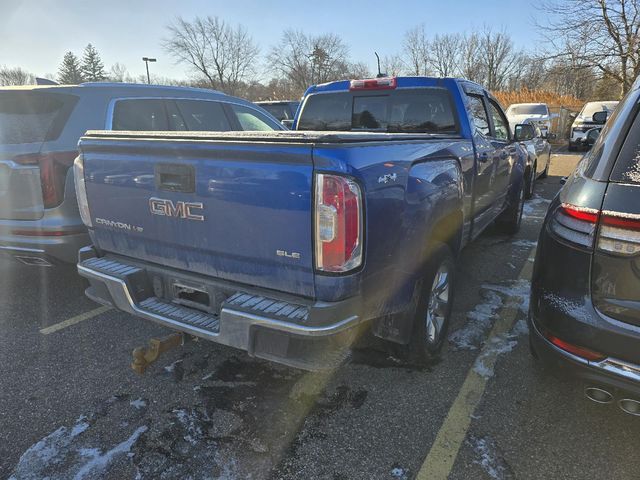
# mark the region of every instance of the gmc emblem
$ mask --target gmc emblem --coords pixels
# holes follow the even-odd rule
[[[170,200],[153,197],[149,198],[149,204],[150,210],[153,215],[165,216],[198,221],[205,221],[205,216],[194,212],[194,210],[203,210],[204,207],[202,202],[186,202],[180,201],[174,202]]]

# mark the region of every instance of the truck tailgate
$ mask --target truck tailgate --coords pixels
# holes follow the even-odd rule
[[[311,144],[275,144],[234,141],[192,141],[187,139],[131,138],[115,135],[98,138],[85,137],[80,141],[94,243],[100,250],[217,278],[309,297],[314,297],[314,277],[312,251],[312,218],[311,195],[313,170]]]

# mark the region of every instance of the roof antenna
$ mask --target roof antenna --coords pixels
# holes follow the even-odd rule
[[[378,74],[377,74],[376,78],[383,78],[387,76],[387,74],[381,72],[380,59],[380,58],[377,52],[374,51],[374,53],[377,59]]]

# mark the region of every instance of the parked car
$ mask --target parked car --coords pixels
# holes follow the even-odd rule
[[[79,215],[73,186],[72,163],[77,154],[77,142],[86,129],[129,130],[170,130],[185,131],[208,130],[279,130],[283,128],[274,118],[249,102],[209,90],[191,88],[101,83],[73,86],[0,87],[0,251],[30,265],[51,265],[54,261],[75,262],[79,248],[89,243],[89,237]]]
[[[266,110],[285,125],[286,127],[290,128],[300,103],[299,101],[260,101],[255,103]]]
[[[303,368],[322,368],[331,364],[362,328],[371,328],[377,336],[405,346],[412,357],[421,358],[438,353],[445,340],[452,306],[456,260],[461,248],[496,220],[508,234],[518,231],[523,208],[525,151],[511,135],[507,119],[497,101],[482,86],[463,80],[408,77],[333,82],[308,88],[296,121],[298,131],[261,133],[210,133],[194,139],[182,133],[129,133],[89,132],[80,140],[80,154],[75,165],[80,209],[94,245],[80,250],[78,271],[91,282],[86,294],[97,301],[175,329],[248,351],[251,355]],[[134,180],[142,175],[156,180],[142,186]],[[116,182],[107,182],[105,175],[119,175]]]
[[[602,125],[592,119],[595,112],[605,111],[610,115],[615,109],[619,102],[617,101],[599,101],[597,102],[589,102],[585,104],[580,112],[575,119],[571,127],[571,134],[569,142],[569,151],[575,151],[579,148],[585,146],[581,140],[590,129]]]
[[[550,163],[551,147],[546,137],[542,133],[538,125],[530,120],[526,120],[524,124],[517,125],[515,131],[516,136],[521,139],[521,144],[526,148],[528,156],[525,171],[525,196],[527,199],[532,197],[534,191],[535,183],[538,178],[547,178]]]
[[[640,142],[640,81],[636,81],[632,89],[610,118],[590,151],[584,157],[550,206],[540,235],[532,282],[529,323],[532,352],[552,370],[568,372],[586,381],[586,397],[600,403],[617,403],[623,411],[636,415],[640,414],[640,170],[638,146]]]
[[[519,103],[515,104],[511,104],[507,109],[506,112],[507,117],[512,128],[518,124],[522,124],[529,121],[535,124],[539,127],[542,134],[545,138],[549,135],[551,128],[551,121],[553,117],[546,103]]]

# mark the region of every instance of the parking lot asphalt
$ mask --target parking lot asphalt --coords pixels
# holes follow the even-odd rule
[[[640,463],[636,448],[640,432],[640,419],[623,414],[617,407],[595,405],[584,398],[581,383],[549,376],[530,358],[524,321],[527,307],[531,257],[548,203],[560,187],[560,178],[572,170],[579,156],[554,155],[549,178],[538,182],[534,198],[527,203],[521,231],[513,238],[488,231],[464,250],[458,269],[457,291],[449,340],[440,359],[428,365],[408,365],[370,345],[361,345],[333,372],[309,373],[250,358],[243,352],[202,341],[192,341],[166,353],[141,376],[130,370],[131,350],[171,331],[95,304],[83,296],[84,282],[71,267],[28,267],[6,258],[0,261],[0,478],[49,479],[216,479],[397,479],[432,478],[472,479],[543,478],[638,478]]]

